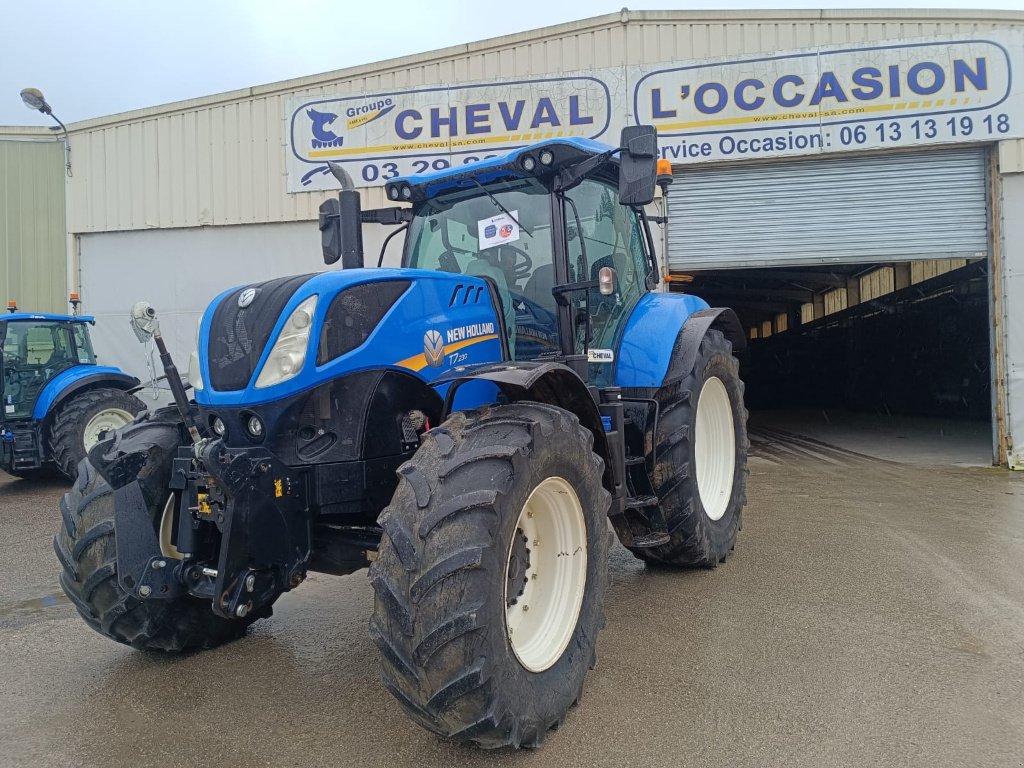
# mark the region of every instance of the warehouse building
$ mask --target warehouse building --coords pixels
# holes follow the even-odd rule
[[[225,286],[322,267],[315,213],[334,185],[324,162],[338,159],[365,189],[364,207],[384,206],[382,184],[396,175],[461,163],[544,137],[576,134],[614,143],[622,125],[656,124],[662,153],[673,163],[675,184],[650,213],[668,216],[661,228],[662,290],[692,292],[738,311],[752,342],[743,363],[750,406],[764,434],[828,435],[874,425],[852,441],[898,440],[903,418],[915,418],[926,459],[1024,465],[1024,194],[1024,13],[977,11],[777,11],[623,12],[300,79],[91,120],[69,126],[74,172],[66,181],[66,244],[51,231],[63,217],[62,197],[46,179],[62,178],[62,157],[46,129],[0,129],[0,169],[4,174],[44,143],[52,156],[50,173],[27,173],[41,188],[32,213],[8,190],[0,205],[40,223],[31,230],[38,265],[60,263],[28,275],[23,265],[27,234],[2,239],[0,288],[52,306],[66,290],[80,289],[87,309],[101,320],[94,336],[111,361],[146,374],[124,318],[133,299],[146,298],[159,308],[176,355],[188,353],[201,308]],[[367,258],[374,260],[388,230],[370,227],[365,234]],[[395,264],[401,248],[396,237],[383,260]]]

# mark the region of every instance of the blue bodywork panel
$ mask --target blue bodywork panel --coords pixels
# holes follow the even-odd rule
[[[394,369],[412,373],[428,383],[457,366],[466,367],[503,360],[501,325],[485,281],[480,278],[453,273],[406,269],[373,268],[326,272],[313,276],[298,289],[284,307],[246,389],[230,392],[214,391],[210,385],[208,353],[212,320],[217,307],[232,291],[222,293],[207,309],[201,322],[199,348],[200,370],[207,388],[195,392],[196,402],[203,406],[225,407],[266,403],[294,395],[340,376],[364,370]],[[410,281],[409,287],[397,300],[361,345],[321,366],[316,365],[320,335],[329,307],[336,296],[348,288],[365,283],[377,283],[391,280]],[[298,306],[314,295],[318,297],[311,326],[312,330],[303,368],[297,376],[274,386],[257,389],[255,383],[284,324]],[[432,331],[438,334],[445,350],[435,366],[430,364],[425,353],[426,336]]]
[[[620,387],[660,387],[668,370],[672,352],[678,334],[686,320],[692,313],[710,307],[705,301],[693,295],[674,293],[650,293],[643,296],[634,308],[623,331],[617,354],[615,384]]]
[[[613,147],[590,139],[574,137],[566,137],[548,140],[517,149],[499,156],[464,165],[431,172],[399,177],[389,181],[389,185],[404,183],[423,190],[427,198],[431,198],[447,190],[463,186],[476,186],[469,178],[475,179],[482,185],[503,177],[520,177],[530,175],[519,166],[518,161],[523,154],[531,152],[535,153],[545,146],[561,145],[573,148],[585,155],[598,155],[611,151]]]
[[[27,313],[17,312],[0,315],[0,322],[9,321],[28,321],[39,320],[55,322],[77,322],[94,324],[94,316],[82,316],[60,315],[41,313]]]
[[[118,368],[113,367],[83,364],[71,367],[54,377],[43,389],[37,398],[33,408],[33,419],[40,420],[46,417],[53,403],[58,400],[64,390],[84,378],[94,376],[107,374],[124,376],[124,372]]]

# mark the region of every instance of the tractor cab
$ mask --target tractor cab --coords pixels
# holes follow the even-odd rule
[[[96,360],[87,326],[94,321],[92,317],[23,313],[13,312],[0,317],[0,342],[3,351],[0,367],[0,393],[4,407],[0,422],[31,418],[34,406],[41,392],[59,375],[76,366],[96,366]]]
[[[641,206],[653,200],[656,175],[654,136],[627,130],[620,150],[587,139],[557,139],[475,165],[470,169],[453,169],[397,179],[386,189],[389,199],[410,199],[414,205],[402,265],[485,277],[495,284],[504,310],[510,356],[514,361],[585,355],[589,369],[586,377],[594,384],[609,385],[614,346],[634,306],[658,281],[653,241]]]
[[[388,199],[413,204],[401,217],[408,226],[401,266],[481,277],[492,283],[502,304],[509,356],[513,361],[546,359],[571,360],[592,385],[611,385],[615,347],[636,303],[659,282],[653,239],[642,207],[653,200],[658,172],[654,131],[639,127],[626,129],[617,149],[588,139],[558,138],[464,167],[398,178],[386,185]],[[385,210],[362,212],[362,221],[380,221]]]

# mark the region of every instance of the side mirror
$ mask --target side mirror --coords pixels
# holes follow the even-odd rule
[[[649,204],[654,200],[657,175],[657,134],[654,126],[626,126],[621,133],[620,146],[619,203],[628,206],[641,206]]]
[[[129,320],[131,327],[137,338],[141,343],[145,343],[160,333],[159,322],[154,308],[147,301],[138,301],[131,307]]]
[[[327,200],[319,206],[319,228],[321,232],[323,257],[325,264],[332,264],[341,259],[343,268],[362,268],[364,264],[360,194],[355,190],[351,179],[345,171],[334,163],[329,163],[332,172],[344,187],[337,198]]]

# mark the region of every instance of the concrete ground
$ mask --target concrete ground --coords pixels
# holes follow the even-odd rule
[[[408,720],[378,682],[376,651],[365,631],[373,597],[364,573],[338,578],[314,575],[244,640],[218,650],[177,658],[143,654],[108,641],[86,627],[59,593],[50,539],[58,525],[60,485],[0,480],[0,766],[445,766],[868,766],[1024,766],[1024,476],[993,469],[899,465],[820,445],[756,434],[744,527],[734,555],[716,571],[651,572],[616,544],[597,668],[590,674],[584,700],[539,752],[487,753],[443,743]]]
[[[751,424],[765,436],[776,433],[785,440],[786,436],[800,436],[881,459],[921,465],[942,465],[987,467],[993,464],[992,426],[989,421],[913,416],[891,416],[835,409],[758,411],[751,414]]]

